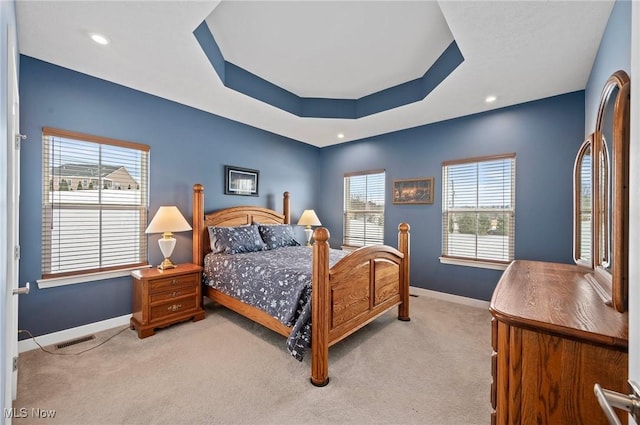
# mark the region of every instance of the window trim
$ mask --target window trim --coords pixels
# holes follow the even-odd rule
[[[440,264],[446,264],[498,270],[505,270],[515,258],[515,223],[513,229],[513,235],[509,236],[513,243],[513,259],[507,261],[479,258],[462,257],[449,255],[444,254],[445,238],[445,234],[444,217],[441,226],[442,244],[441,255],[439,258]],[[445,183],[444,172],[444,168],[455,165],[467,164],[485,162],[509,159],[513,161],[514,174],[512,178],[513,184],[512,190],[513,202],[513,218],[515,221],[515,188],[515,168],[516,152],[508,153],[465,158],[456,160],[448,160],[442,162],[443,176],[443,186]],[[444,187],[442,189],[442,198],[443,216],[445,213],[446,200],[445,195],[446,191]]]
[[[457,257],[449,256],[440,256],[439,260],[441,264],[456,265],[462,266],[479,268],[497,270],[505,270],[512,262],[502,262],[487,260],[477,260],[466,258]]]
[[[130,275],[131,271],[143,268],[149,267],[148,258],[148,251],[145,247],[145,254],[138,263],[131,263],[119,266],[113,266],[55,273],[45,273],[43,256],[45,251],[45,229],[41,230],[41,279],[37,279],[38,287],[43,288],[54,287],[78,283],[88,282]],[[146,190],[144,205],[140,205],[137,209],[145,209],[148,216],[149,190],[149,175],[150,167],[149,160],[150,146],[145,144],[130,142],[116,139],[49,127],[42,127],[43,148],[42,159],[43,163],[41,169],[44,185],[45,175],[45,162],[49,160],[44,157],[45,153],[44,144],[47,137],[76,140],[80,142],[112,146],[140,151],[146,154],[146,162],[145,183]],[[43,185],[43,198],[42,209],[48,206],[44,200],[48,193]],[[100,209],[102,204],[88,204]],[[144,228],[140,228],[144,238]],[[112,209],[118,209],[117,205]]]
[[[70,131],[48,127],[43,127],[42,131],[43,135],[55,136],[63,138],[67,138],[81,141],[85,141],[102,144],[106,144],[114,146],[139,150],[146,152],[150,152],[150,146],[145,144],[131,142],[105,137]]]
[[[488,155],[475,157],[466,158],[455,160],[448,160],[442,162],[442,166],[458,165],[472,163],[493,161],[503,159],[516,159],[516,152],[511,152],[513,153],[508,153],[492,155]]]
[[[147,265],[135,267],[128,267],[105,271],[71,275],[56,277],[42,278],[36,280],[39,289],[43,289],[82,283],[86,283],[115,278],[127,276],[130,276],[133,271],[152,267],[148,263]]]
[[[387,171],[384,169],[374,169],[372,170],[368,170],[360,171],[356,172],[344,173],[344,177],[350,177],[366,175],[375,174],[379,174],[384,173]],[[385,178],[386,180],[386,175]]]

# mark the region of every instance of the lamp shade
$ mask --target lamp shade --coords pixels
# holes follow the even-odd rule
[[[188,231],[192,229],[186,220],[176,206],[161,206],[158,210],[144,233],[156,233],[177,232]]]
[[[308,209],[310,210],[304,210],[297,224],[299,225],[310,226],[319,226],[322,224],[321,223],[313,209]]]

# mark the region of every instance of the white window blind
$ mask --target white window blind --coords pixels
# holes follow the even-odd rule
[[[443,162],[443,257],[508,263],[514,259],[515,231],[515,154],[504,155],[455,161]]]
[[[58,277],[110,270],[147,264],[147,243],[144,231],[147,223],[148,191],[149,146],[145,145],[48,128],[43,128],[42,274],[44,278]]]
[[[385,170],[376,170],[357,173],[344,174],[344,245],[355,246],[367,246],[384,243],[384,216],[385,194]]]

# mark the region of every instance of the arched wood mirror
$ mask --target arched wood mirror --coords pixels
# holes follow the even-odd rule
[[[574,168],[574,258],[577,264],[594,269],[595,282],[607,303],[612,305],[617,311],[624,312],[627,308],[628,280],[628,193],[630,82],[628,75],[623,71],[617,71],[607,81],[602,92],[594,132],[583,144],[579,151]]]

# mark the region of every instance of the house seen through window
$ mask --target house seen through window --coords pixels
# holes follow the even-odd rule
[[[344,236],[343,245],[356,247],[367,246],[384,243],[384,216],[385,194],[385,171],[381,170],[344,174]]]
[[[442,229],[443,240],[442,247],[442,257],[493,262],[507,263],[514,259],[515,231],[515,154],[503,155],[444,162],[442,169],[443,174],[442,201],[443,214]]]
[[[145,145],[48,128],[43,128],[42,276],[46,278],[118,269],[147,264],[147,245],[144,231],[147,223],[148,193],[149,146]]]

